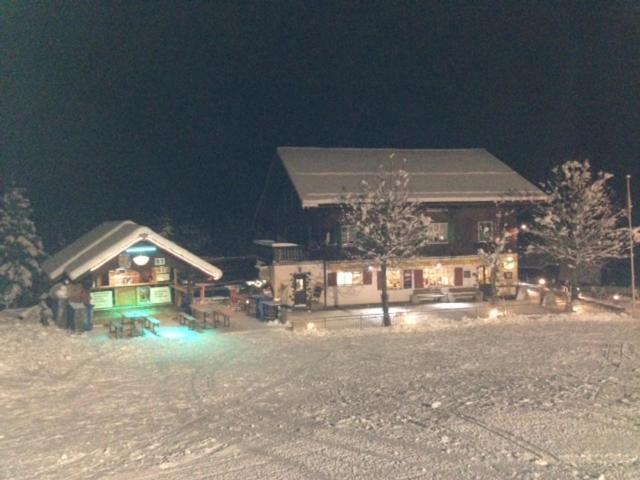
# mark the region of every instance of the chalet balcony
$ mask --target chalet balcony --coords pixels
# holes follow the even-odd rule
[[[276,242],[269,240],[257,240],[253,242],[255,244],[257,257],[261,260],[267,263],[281,263],[301,261],[308,259],[306,248],[303,246],[298,244],[285,242]]]

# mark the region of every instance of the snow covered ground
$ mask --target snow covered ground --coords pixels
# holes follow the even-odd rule
[[[5,318],[0,321],[0,479],[373,479],[640,478],[640,325],[626,317],[604,314],[573,314],[458,321],[432,318],[416,326],[357,330],[293,331],[260,325],[253,331],[191,333],[183,327],[164,328],[161,336],[111,341],[100,331],[79,335]]]

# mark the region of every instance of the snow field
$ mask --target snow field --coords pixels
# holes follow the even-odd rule
[[[110,340],[99,331],[83,336],[8,319],[0,322],[0,479],[205,479],[370,479],[449,478],[453,479],[578,478],[634,479],[640,477],[640,398],[639,325],[625,317],[589,314],[454,321],[433,319],[417,326],[380,329],[292,332],[272,327],[233,333],[208,332],[198,335]]]

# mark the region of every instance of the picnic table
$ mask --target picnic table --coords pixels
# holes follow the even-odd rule
[[[226,327],[230,327],[230,316],[224,312],[220,305],[212,304],[193,304],[191,308],[193,315],[199,319],[201,328],[207,328],[208,324],[212,328],[216,328],[220,325]]]
[[[130,336],[144,336],[144,329],[146,318],[146,316],[135,313],[129,313],[127,312],[122,315],[121,321],[123,329],[123,333],[127,333],[129,337]]]

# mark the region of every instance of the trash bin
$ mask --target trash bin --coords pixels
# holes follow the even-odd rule
[[[256,315],[255,315],[258,320],[263,321],[264,319],[264,304],[265,298],[261,296],[259,296],[256,300]]]
[[[288,307],[284,305],[280,307],[279,312],[279,319],[280,323],[286,324],[288,320]]]
[[[93,328],[93,310],[94,306],[91,304],[85,304],[86,310],[86,318],[83,327],[84,327],[84,331],[91,331]]]
[[[73,302],[69,302],[67,306],[67,319],[66,327],[71,330],[75,331],[80,332],[84,331],[84,327],[87,317],[87,310],[85,305],[81,303]]]
[[[266,321],[268,322],[277,320],[278,316],[278,313],[280,306],[278,303],[272,300],[266,300],[261,302],[263,317],[262,315],[261,321]]]

